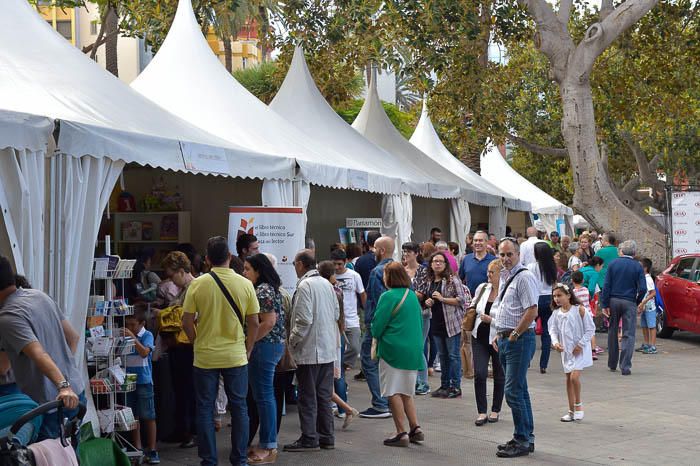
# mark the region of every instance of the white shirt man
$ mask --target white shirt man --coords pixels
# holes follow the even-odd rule
[[[537,233],[537,229],[534,227],[527,227],[527,234],[528,238],[520,247],[520,260],[522,265],[527,266],[536,262],[535,258],[534,251],[535,244],[539,242],[544,242],[538,238]]]
[[[363,285],[361,276],[356,271],[346,268],[346,253],[341,249],[337,249],[330,254],[335,267],[335,276],[337,281],[343,292],[343,306],[345,318],[345,334],[348,342],[343,357],[343,363],[349,367],[354,367],[360,351],[361,341],[361,335],[360,320],[358,310],[358,301],[364,308],[366,301],[366,293]]]

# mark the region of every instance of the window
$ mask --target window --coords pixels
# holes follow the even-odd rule
[[[242,69],[246,69],[247,63],[247,59],[246,57],[242,57]]]
[[[90,34],[93,35],[97,35],[98,33],[98,21],[96,20],[94,20],[90,22]]]
[[[62,36],[68,40],[72,40],[72,26],[70,20],[58,20],[56,23],[56,29]]]
[[[696,260],[697,259],[692,257],[680,260],[677,265],[670,274],[685,280],[693,281],[694,278],[696,278],[694,273],[693,266]]]

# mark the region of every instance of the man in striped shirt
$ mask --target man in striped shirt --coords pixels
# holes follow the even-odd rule
[[[538,288],[535,277],[521,264],[517,240],[510,238],[505,238],[500,241],[498,251],[504,267],[500,277],[500,290],[493,307],[498,310],[496,321],[499,358],[505,373],[505,398],[512,412],[514,427],[513,439],[506,443],[498,446],[497,456],[507,458],[525,456],[534,451],[534,422],[527,383],[527,371],[536,347],[534,327],[534,321],[537,316]]]

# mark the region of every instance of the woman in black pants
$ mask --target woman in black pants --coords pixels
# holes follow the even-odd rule
[[[499,291],[500,272],[503,267],[501,260],[497,259],[489,264],[487,273],[489,281],[478,286],[475,292],[476,311],[477,315],[472,333],[472,351],[474,363],[474,378],[475,394],[478,412],[478,416],[474,424],[481,427],[488,422],[493,423],[498,421],[504,395],[505,377],[497,352],[493,345],[496,337],[496,310],[492,307]],[[489,359],[492,363],[494,384],[491,412],[487,417],[487,380]]]
[[[542,328],[541,339],[541,354],[539,364],[541,374],[546,373],[550,356],[551,344],[551,340],[548,329],[548,321],[552,314],[551,302],[552,298],[552,288],[557,283],[558,275],[558,271],[552,250],[548,243],[543,241],[535,244],[534,251],[536,262],[528,265],[527,267],[534,275],[539,288],[538,311],[538,318],[540,319]]]

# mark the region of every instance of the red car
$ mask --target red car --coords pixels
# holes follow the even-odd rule
[[[658,336],[662,338],[670,338],[675,330],[685,330],[700,334],[700,253],[682,255],[674,258],[667,269],[657,277],[657,287],[664,303],[665,309],[657,320],[657,328]]]

